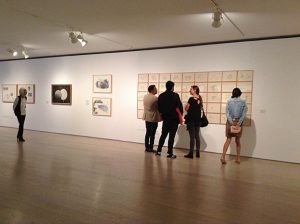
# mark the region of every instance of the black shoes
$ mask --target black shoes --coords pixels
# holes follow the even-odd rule
[[[196,157],[199,158],[200,158],[200,151],[196,151]]]
[[[156,151],[155,155],[157,156],[161,156],[161,152],[157,151]]]
[[[25,142],[25,139],[21,138],[17,138],[17,141],[20,142]]]
[[[169,154],[168,153],[167,158],[175,159],[177,156],[174,154]]]
[[[186,158],[188,158],[193,159],[193,154],[191,153],[189,153],[183,156]]]
[[[145,152],[154,152],[154,150],[152,149],[145,149]]]

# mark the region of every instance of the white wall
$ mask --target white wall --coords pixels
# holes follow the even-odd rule
[[[244,129],[242,141],[242,154],[248,156],[300,163],[300,102],[298,98],[300,94],[300,62],[300,38],[224,44],[173,49],[107,54],[40,59],[4,62],[0,62],[0,84],[32,83],[36,84],[36,103],[27,107],[28,113],[25,124],[25,128],[29,129],[114,139],[142,143],[144,138],[144,121],[136,119],[137,73],[178,72],[224,70],[240,70],[247,69],[254,70],[254,80],[252,118],[252,126]],[[210,125],[202,130],[202,147],[205,151],[216,152],[221,152],[225,138],[223,125]],[[69,84],[73,84],[73,102],[71,106],[52,105],[50,96],[51,84]],[[93,96],[111,96],[113,100],[112,117],[106,117],[92,116],[91,100]],[[92,93],[92,74],[113,74],[113,94],[100,94]],[[17,122],[12,111],[12,104],[0,102],[0,126],[17,127]],[[176,140],[176,146],[188,148],[188,134],[184,128],[180,126]],[[157,142],[160,132],[160,125],[157,135]],[[234,154],[234,146],[230,149]]]

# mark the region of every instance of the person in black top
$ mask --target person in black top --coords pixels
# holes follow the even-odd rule
[[[20,88],[19,91],[19,96],[17,97],[16,98],[13,104],[13,108],[14,112],[17,117],[19,123],[19,127],[17,137],[17,141],[21,142],[25,142],[25,139],[23,138],[24,126],[25,119],[26,115],[26,105],[27,99],[26,94],[27,96],[27,90],[24,88]]]
[[[197,86],[191,86],[190,93],[193,96],[189,98],[188,102],[185,107],[186,112],[187,110],[187,114],[185,117],[185,123],[187,126],[187,130],[189,131],[190,141],[190,146],[189,153],[183,157],[187,158],[193,158],[193,156],[195,141],[196,139],[196,157],[200,158],[200,135],[199,137],[201,118],[201,110],[203,107],[203,103],[202,98],[199,94],[199,87]]]
[[[168,158],[173,158],[175,160],[176,156],[173,152],[173,148],[175,136],[178,128],[179,121],[179,117],[177,112],[176,109],[180,111],[181,115],[183,114],[183,107],[178,94],[174,92],[174,82],[170,81],[169,81],[167,82],[166,83],[166,91],[159,95],[158,100],[158,109],[161,114],[163,122],[162,127],[162,132],[159,140],[159,144],[157,150],[156,155],[160,156],[165,140],[168,134],[169,134],[168,146]]]

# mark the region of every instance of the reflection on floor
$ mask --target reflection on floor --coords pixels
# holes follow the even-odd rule
[[[79,224],[122,223],[130,224],[189,223],[231,223],[257,223],[300,223],[300,190],[299,165],[254,159],[243,159],[240,165],[236,164],[233,157],[226,166],[221,166],[219,159],[220,154],[202,153],[200,159],[189,160],[183,157],[184,151],[175,150],[178,156],[175,160],[167,159],[165,154],[158,158],[151,153],[145,153],[143,145],[116,141],[29,131],[25,131],[26,143],[16,143],[16,129],[8,128],[0,128],[0,224],[7,224],[61,224]]]

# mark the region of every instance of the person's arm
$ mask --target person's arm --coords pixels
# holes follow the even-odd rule
[[[182,115],[183,113],[183,107],[182,103],[178,94],[176,93],[177,98],[176,96],[177,99],[177,106],[179,109]]]
[[[229,111],[229,104],[227,101],[226,108],[226,115],[227,119],[232,126],[233,120],[232,122],[232,118]]]
[[[13,109],[14,111],[18,103],[19,99],[18,95],[15,99],[14,103],[13,104]]]
[[[190,104],[188,103],[186,103],[185,108],[184,108],[186,112],[189,110]]]
[[[246,114],[248,110],[247,104],[244,102],[243,110],[242,115],[239,120],[238,125],[241,125],[245,118]]]

